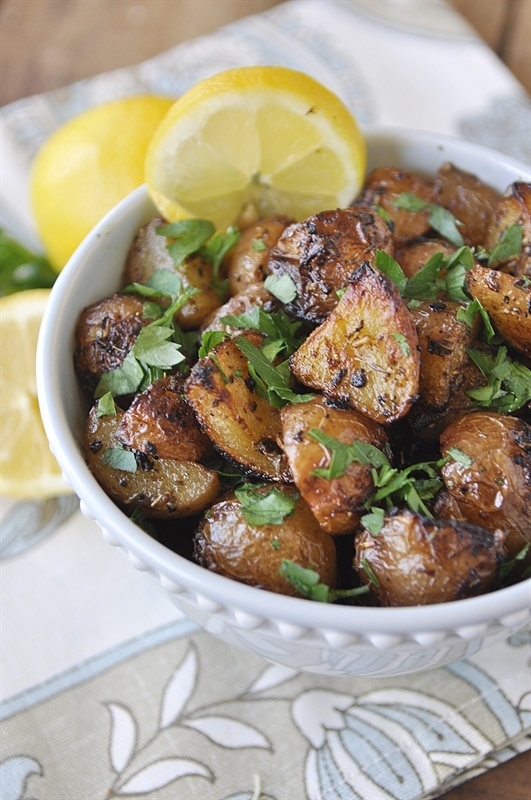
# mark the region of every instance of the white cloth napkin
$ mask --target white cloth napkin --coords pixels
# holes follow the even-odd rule
[[[0,585],[2,604],[1,730],[3,736],[0,791],[4,800],[86,800],[113,795],[144,798],[300,800],[425,800],[531,747],[530,635],[528,631],[443,669],[394,678],[336,680],[292,672],[238,651],[198,630],[173,608],[155,583],[136,573],[121,554],[104,543],[95,525],[77,512],[33,548],[1,561]],[[309,72],[339,94],[363,124],[378,123],[440,131],[485,143],[529,163],[531,159],[531,115],[529,98],[511,74],[452,9],[439,0],[291,0],[264,14],[240,20],[213,34],[184,44],[139,65],[90,78],[60,90],[18,101],[0,110],[1,223],[29,244],[36,242],[27,196],[29,168],[36,150],[54,128],[80,110],[113,97],[145,91],[178,95],[204,76],[234,65],[276,62]]]

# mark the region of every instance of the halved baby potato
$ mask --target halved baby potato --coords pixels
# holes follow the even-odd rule
[[[280,410],[269,403],[268,399],[259,393],[249,371],[248,361],[233,339],[226,339],[212,349],[209,355],[197,361],[185,383],[186,397],[195,412],[201,426],[219,452],[230,461],[242,469],[246,475],[268,480],[290,482],[291,476],[285,455],[278,444],[281,438]],[[247,334],[256,342],[262,342],[261,334]]]
[[[315,470],[330,468],[332,457],[330,451],[311,434],[316,431],[323,433],[344,445],[351,445],[359,440],[383,450],[388,439],[383,427],[352,409],[340,409],[332,407],[321,397],[316,397],[309,402],[285,406],[281,411],[283,445],[293,476],[294,481],[322,528],[332,535],[352,532],[359,523],[360,517],[365,511],[363,505],[374,489],[370,465],[355,461],[350,464],[343,473],[327,477],[315,474]]]
[[[112,451],[125,451],[116,435],[124,414],[120,409],[115,416],[99,416],[97,402],[91,409],[87,422],[85,448],[87,464],[93,475],[110,497],[128,513],[138,510],[147,519],[174,519],[197,515],[215,501],[221,490],[221,484],[217,474],[199,463],[169,459],[155,459],[145,454],[128,450],[136,467],[135,471],[112,466],[107,459]]]
[[[417,333],[413,319],[393,282],[380,271],[364,262],[357,270],[339,302],[326,321],[313,331],[290,359],[291,370],[302,384],[321,391],[329,398],[352,407],[371,419],[383,424],[389,424],[404,416],[418,395],[420,364]]]

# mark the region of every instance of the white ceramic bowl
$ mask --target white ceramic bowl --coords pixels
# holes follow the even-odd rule
[[[133,524],[105,494],[87,468],[80,447],[87,403],[79,389],[73,369],[73,331],[81,308],[119,288],[125,256],[137,230],[155,214],[145,189],[141,187],[114,209],[84,241],[60,275],[52,291],[41,330],[37,363],[40,407],[51,447],[64,472],[65,479],[79,496],[83,513],[97,522],[107,543],[121,548],[133,567],[151,574],[178,608],[209,632],[241,648],[251,650],[265,658],[296,669],[339,676],[388,675],[425,670],[457,660],[521,629],[530,620],[531,580],[481,597],[437,605],[391,609],[334,606],[274,594],[216,575],[174,553]],[[515,180],[531,181],[529,170],[503,155],[469,143],[437,135],[400,129],[367,131],[370,167],[387,164],[432,174],[447,159],[503,191]]]

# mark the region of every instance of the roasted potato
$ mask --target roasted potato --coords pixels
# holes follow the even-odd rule
[[[342,534],[352,532],[359,523],[361,514],[365,513],[363,505],[374,489],[370,466],[355,461],[348,466],[344,473],[329,478],[316,475],[315,470],[330,467],[331,452],[310,435],[314,429],[327,435],[346,445],[351,445],[358,440],[383,450],[388,439],[383,427],[351,409],[340,409],[329,406],[321,396],[308,402],[285,406],[281,412],[283,445],[295,483],[323,529],[332,534]]]
[[[366,179],[362,193],[356,202],[362,203],[383,208],[392,221],[393,231],[393,238],[395,247],[399,247],[426,234],[430,230],[429,210],[414,212],[396,206],[400,194],[409,193],[429,203],[433,201],[433,192],[427,181],[412,173],[391,167],[381,167],[372,171]]]
[[[496,578],[499,565],[504,559],[504,533],[500,530],[489,531],[478,526],[454,520],[439,520],[421,516],[408,510],[396,510],[386,514],[383,527],[376,536],[365,530],[355,536],[354,567],[363,583],[370,585],[371,591],[383,606],[411,606],[447,602],[477,595],[488,591]]]
[[[489,252],[493,251],[509,227],[513,225],[520,225],[522,229],[522,249],[520,253],[498,259],[491,265],[516,276],[524,276],[531,279],[531,183],[516,182],[510,187],[505,196],[501,198],[495,207],[485,237],[485,247]]]
[[[153,320],[145,316],[146,301],[137,295],[116,293],[87,307],[80,316],[76,327],[75,336],[74,365],[77,376],[82,386],[92,394],[102,375],[120,366],[133,346],[142,328]]]
[[[185,383],[186,397],[195,412],[201,426],[220,453],[243,470],[247,475],[273,481],[290,482],[291,477],[286,457],[279,445],[281,437],[280,411],[258,392],[249,372],[247,359],[238,348],[237,340],[227,339],[216,346],[208,356],[199,360],[193,367]],[[258,334],[251,338],[259,344],[262,337]]]
[[[501,197],[500,193],[480,180],[476,176],[461,169],[450,163],[446,163],[439,168],[431,183],[434,195],[434,201],[450,211],[459,223],[458,227],[466,245],[484,245],[487,231],[494,210]]]
[[[446,301],[426,301],[410,309],[417,331],[420,353],[419,402],[427,409],[433,411],[443,411],[456,391],[462,384],[464,371],[470,361],[467,351],[472,345],[479,331],[480,325],[479,315],[476,315],[474,326],[470,327],[457,319],[459,304]]]
[[[396,287],[387,276],[365,262],[356,271],[341,300],[325,322],[310,334],[290,360],[292,371],[302,384],[321,391],[329,398],[352,407],[371,419],[383,424],[390,423],[405,415],[418,395],[420,358],[415,324]]]
[[[113,451],[124,450],[116,434],[123,417],[121,410],[114,416],[98,416],[98,404],[94,404],[89,414],[86,430],[86,459],[91,472],[110,497],[128,513],[138,510],[148,519],[174,519],[197,515],[217,499],[221,489],[220,479],[216,473],[197,463],[172,459],[154,459],[150,456],[132,451],[136,465],[135,472],[115,467],[108,463],[108,456]]]
[[[531,283],[525,278],[513,276],[502,272],[477,265],[467,272],[466,280],[467,288],[472,297],[479,300],[488,313],[493,324],[499,332],[513,348],[526,356],[531,357]]]
[[[461,373],[457,376],[452,390],[449,395],[447,404],[442,408],[435,408],[424,403],[419,399],[411,408],[406,418],[409,427],[418,442],[429,442],[438,441],[441,433],[449,424],[464,414],[477,410],[477,406],[468,393],[471,389],[476,389],[485,385],[485,377],[476,365],[469,358],[468,363],[464,362]],[[478,350],[484,349],[482,345],[473,347]]]
[[[222,322],[223,317],[236,316],[261,306],[265,311],[273,311],[279,309],[279,303],[265,288],[263,283],[250,284],[233,296],[211,314],[206,317],[201,326],[201,332],[219,330],[235,335],[242,332],[242,329]]]
[[[322,582],[333,588],[336,584],[336,552],[333,539],[320,528],[306,503],[294,488],[274,484],[256,490],[261,493],[280,492],[290,495],[295,503],[294,510],[279,524],[252,524],[247,521],[241,503],[233,493],[212,506],[208,514],[203,517],[194,539],[194,555],[198,563],[210,570],[242,582],[282,594],[297,595],[297,591],[280,573],[281,561],[288,559],[304,567],[314,567],[318,573]]]
[[[420,239],[396,248],[394,257],[408,278],[413,277],[418,271],[422,269],[431,258],[438,253],[442,253],[445,258],[452,254],[455,250],[455,247],[444,240],[438,239]]]
[[[283,215],[277,215],[260,219],[254,224],[242,231],[239,240],[226,259],[226,269],[229,282],[230,294],[235,295],[251,285],[263,282],[269,273],[267,266],[270,251],[286,227],[295,220]]]
[[[166,236],[157,233],[157,228],[165,224],[163,219],[155,218],[143,227],[136,236],[129,252],[125,267],[124,279],[126,283],[145,283],[156,270],[166,269],[175,270],[181,279],[184,289],[192,287],[199,289],[199,293],[190,298],[177,313],[178,324],[186,331],[199,327],[205,317],[221,305],[221,299],[213,287],[213,267],[209,261],[199,256],[190,256],[177,266],[167,248],[168,240]]]
[[[180,375],[169,375],[157,380],[145,390],[136,396],[122,418],[116,434],[118,441],[133,450],[161,459],[175,459],[183,461],[202,461],[213,454],[214,449],[209,439],[200,429],[193,411],[186,401],[184,393],[184,377]]]
[[[448,426],[440,436],[441,454],[449,459],[442,469],[442,475],[447,490],[455,500],[464,518],[468,521],[492,531],[500,528],[507,533],[507,547],[513,557],[523,541],[531,541],[531,426],[519,418],[501,415],[491,411],[476,411],[462,417]],[[451,457],[454,448],[462,454],[462,458]]]
[[[297,291],[296,297],[286,308],[298,318],[313,324],[320,324],[326,319],[338,302],[338,292],[346,287],[352,280],[357,268],[363,263],[374,264],[376,251],[381,250],[392,254],[392,237],[389,228],[374,209],[364,206],[320,212],[301,222],[288,226],[270,252],[268,270],[275,275],[287,275],[292,279]]]

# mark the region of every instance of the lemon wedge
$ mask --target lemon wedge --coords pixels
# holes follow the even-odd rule
[[[249,217],[281,213],[299,220],[325,209],[346,206],[354,199],[364,179],[366,163],[366,144],[355,119],[336,95],[305,73],[278,66],[232,68],[199,82],[175,102],[155,131],[148,147],[145,166],[145,179],[149,194],[163,217],[172,222],[187,217],[209,218],[220,231]]]
[[[0,362],[0,495],[9,497],[43,499],[71,492],[62,480],[60,468],[50,451],[38,407],[35,370],[36,347],[40,324],[50,293],[48,289],[36,289],[17,293],[0,298],[0,351],[2,355]]]

